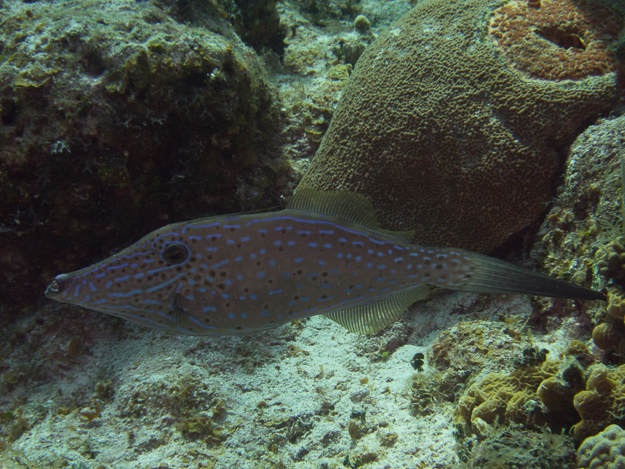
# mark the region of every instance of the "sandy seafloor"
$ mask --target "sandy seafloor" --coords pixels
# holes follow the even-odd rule
[[[426,353],[441,331],[450,329],[459,319],[488,323],[516,315],[520,323],[532,312],[528,298],[521,297],[481,297],[473,294],[449,292],[412,307],[396,325],[370,337],[353,334],[324,317],[316,317],[267,332],[248,336],[203,338],[168,335],[71,306],[47,304],[19,326],[29,329],[27,340],[35,342],[48,377],[47,383],[25,388],[19,385],[1,400],[22,399],[23,417],[33,424],[4,455],[1,467],[144,468],[253,468],[294,467],[301,468],[346,467],[346,456],[350,462],[369,457],[366,468],[446,468],[458,462],[452,423],[453,404],[439,401],[429,416],[415,417],[410,386],[416,373],[409,362],[417,352]],[[212,420],[214,435],[187,432],[180,426],[191,415]],[[54,340],[39,336],[38,331],[48,334],[59,328],[85,331],[78,345],[58,341],[66,333],[59,333]],[[349,435],[350,417],[358,411],[365,419],[352,418],[362,429],[356,440]],[[533,342],[558,351],[557,333]],[[89,422],[89,412],[95,411],[93,398],[101,402],[100,415]],[[493,344],[498,342],[496,325],[492,330]],[[429,374],[427,363],[421,375]]]
[[[460,463],[452,419],[455,403],[423,388],[436,385],[441,374],[426,362],[421,373],[414,370],[410,361],[419,351],[428,357],[443,332],[453,343],[458,322],[474,329],[480,346],[458,333],[457,348],[450,347],[450,362],[472,363],[455,395],[490,371],[508,370],[527,346],[546,347],[555,358],[572,338],[584,341],[597,353],[590,339],[591,319],[567,302],[564,316],[546,319],[540,332],[522,327],[534,312],[529,298],[445,292],[410,308],[396,324],[373,336],[359,336],[320,316],[262,333],[237,337],[195,337],[171,336],[98,313],[42,300],[37,310],[26,310],[2,337],[0,359],[5,362],[0,399],[1,424],[10,435],[0,453],[0,468],[145,469],[212,468],[340,468],[344,467],[389,468],[453,468]],[[280,76],[276,81],[286,105],[288,88],[304,84],[312,95],[326,92],[324,81],[309,73],[300,84],[294,76]],[[364,13],[377,16],[380,29],[409,9],[408,2],[384,2],[388,17],[383,16],[376,2],[363,2]],[[304,21],[301,36],[323,47],[330,40]],[[289,6],[281,6],[283,18],[298,16]],[[414,376],[426,383],[417,394],[412,387]],[[336,101],[341,90],[334,87],[331,100]],[[303,171],[308,159],[293,163]]]

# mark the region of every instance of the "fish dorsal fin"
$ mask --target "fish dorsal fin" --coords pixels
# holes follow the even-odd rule
[[[310,187],[298,188],[287,205],[287,209],[292,209],[321,214],[348,221],[378,233],[395,238],[400,241],[410,243],[415,231],[393,231],[381,229],[378,222],[373,206],[367,198],[355,192],[345,191],[316,191]]]
[[[420,285],[407,290],[397,292],[382,300],[375,303],[366,305],[353,307],[326,314],[325,316],[335,321],[350,331],[365,334],[369,334],[374,333],[382,329],[395,322],[404,311],[412,304],[416,301],[425,299],[427,297],[429,290],[427,285]]]

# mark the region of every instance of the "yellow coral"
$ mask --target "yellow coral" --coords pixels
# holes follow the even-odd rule
[[[543,421],[536,392],[543,381],[556,375],[560,363],[556,361],[548,361],[539,366],[528,366],[508,374],[500,373],[490,373],[469,388],[465,395],[461,397],[455,414],[456,420],[462,419],[484,433],[482,421],[491,424],[497,422],[510,422],[521,423],[525,425],[541,425]]]
[[[608,369],[604,364],[596,364],[591,367],[585,390],[575,395],[574,404],[581,417],[582,421],[573,427],[574,435],[581,440],[595,433],[611,424],[620,421],[625,415],[625,364],[615,369]]]

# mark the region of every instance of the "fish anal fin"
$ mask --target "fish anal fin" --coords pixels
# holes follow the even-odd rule
[[[352,332],[363,334],[371,334],[377,332],[395,322],[408,307],[415,302],[427,298],[429,291],[428,285],[419,285],[403,291],[397,292],[380,301],[370,304],[352,307],[330,313],[324,315],[333,320]]]
[[[337,218],[356,224],[380,234],[394,238],[401,242],[410,243],[414,235],[414,231],[396,231],[384,230],[380,228],[374,209],[370,201],[364,196],[355,192],[345,191],[317,191],[308,187],[297,188],[295,193],[287,205],[287,209],[291,209],[320,214]]]

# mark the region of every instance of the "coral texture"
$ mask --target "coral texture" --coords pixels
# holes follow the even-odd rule
[[[577,469],[625,469],[625,431],[617,425],[610,425],[605,430],[594,436],[587,438],[578,449],[577,456],[578,462]]]
[[[602,288],[607,277],[616,287],[621,283],[624,288],[625,256],[621,257],[622,246],[612,242],[623,234],[621,215],[622,190],[620,153],[625,143],[625,117],[602,120],[591,126],[577,138],[571,147],[566,165],[563,183],[543,224],[539,230],[540,242],[536,242],[532,256],[543,263],[551,275],[565,278],[577,283],[587,282],[595,288]]]
[[[489,33],[504,52],[507,59],[515,68],[527,73],[532,77],[551,80],[558,79],[581,79],[593,75],[602,75],[615,69],[616,63],[613,53],[605,45],[617,38],[623,26],[623,20],[610,9],[602,5],[589,5],[575,0],[537,1],[538,6],[533,6],[531,1],[517,1],[513,0],[494,11],[489,23]]]
[[[489,17],[501,3],[488,0],[424,0],[372,44],[360,58],[321,146],[301,185],[323,190],[342,189],[354,190],[367,196],[375,206],[381,224],[390,229],[416,229],[415,242],[441,246],[457,246],[479,251],[488,251],[534,219],[544,210],[559,161],[557,150],[573,138],[580,125],[599,111],[610,108],[617,100],[617,74],[609,71],[615,62],[611,56],[605,55],[604,74],[598,76],[595,69],[577,80],[529,79],[506,60],[505,53],[488,34]],[[559,53],[558,47],[542,37],[547,52]],[[544,18],[555,25],[562,20],[557,14]]]
[[[540,366],[528,366],[514,371],[509,374],[501,373],[490,373],[478,382],[472,385],[460,399],[456,411],[456,417],[473,424],[473,429],[477,430],[475,423],[481,424],[480,420],[488,424],[509,422],[520,423],[528,426],[541,425],[546,422],[545,412],[541,409],[536,397],[536,392],[543,381],[556,375],[560,363],[549,361]],[[480,431],[481,435],[486,432]]]
[[[622,422],[625,417],[625,364],[615,369],[608,369],[604,364],[596,364],[590,368],[585,390],[575,395],[574,402],[575,407],[581,417],[582,421],[573,427],[573,433],[580,441],[592,435],[605,428],[612,423]]]
[[[472,430],[483,438],[492,432],[492,423],[515,423],[522,424],[529,428],[537,428],[546,424],[554,431],[558,432],[569,428],[580,420],[573,402],[585,386],[584,371],[574,358],[568,357],[564,361],[559,360],[547,361],[540,365],[521,366],[510,373],[490,373],[470,387],[460,399],[455,414],[457,421],[471,423]]]
[[[253,52],[243,44],[217,12],[208,11],[201,30],[176,22],[165,10],[147,2],[131,3],[127,6],[73,1],[52,4],[26,3],[15,7],[0,23],[0,43],[4,46],[0,59],[0,240],[6,248],[0,255],[0,296],[2,300],[33,301],[33,292],[42,291],[48,280],[57,273],[82,267],[170,220],[191,218],[220,210],[228,212],[279,202],[278,181],[287,171],[273,146],[280,119],[274,95]]]
[[[504,468],[543,469],[570,469],[574,468],[575,454],[572,438],[562,435],[505,429],[490,436],[479,444],[473,456],[466,466],[471,469],[500,469]]]

